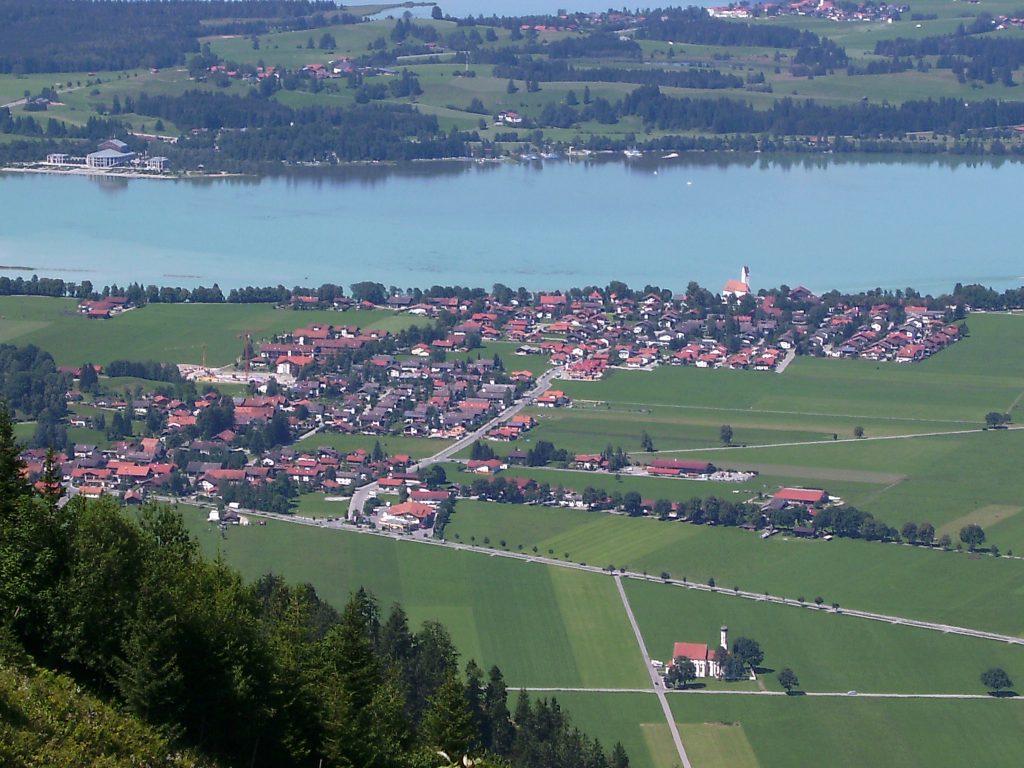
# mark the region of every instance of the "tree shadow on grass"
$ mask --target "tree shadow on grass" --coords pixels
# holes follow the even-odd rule
[[[993,691],[988,694],[995,698],[1014,698],[1020,695],[1014,690],[1006,690],[1004,691]]]

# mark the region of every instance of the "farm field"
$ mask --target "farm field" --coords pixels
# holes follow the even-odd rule
[[[533,694],[539,697],[553,697],[570,715],[574,724],[586,733],[598,737],[606,749],[620,741],[625,748],[630,759],[630,768],[670,768],[678,764],[678,758],[665,717],[655,696],[641,693],[602,693],[559,692]],[[698,763],[694,768],[703,768]]]
[[[347,312],[282,310],[266,304],[151,304],[107,320],[88,320],[77,312],[75,300],[20,296],[0,298],[0,342],[35,345],[51,353],[59,365],[78,366],[86,362],[105,364],[115,359],[201,364],[205,348],[208,365],[220,366],[230,364],[241,355],[243,333],[251,332],[254,342],[278,333],[294,330],[310,323],[353,324],[361,327],[396,331],[417,323],[417,318],[381,310],[351,310]]]
[[[348,500],[334,501],[329,501],[324,493],[307,493],[299,496],[294,510],[295,514],[306,517],[320,518],[337,517],[344,517],[347,512],[349,504]]]
[[[334,432],[320,432],[295,444],[296,450],[309,451],[324,446],[334,448],[335,450],[348,452],[361,448],[371,452],[377,442],[388,455],[405,454],[415,459],[421,459],[434,454],[449,445],[454,441],[431,438],[419,438],[400,436],[351,435]]]
[[[1024,342],[1024,317],[1001,315],[972,315],[969,320],[971,336],[919,364],[905,365],[799,357],[780,375],[741,371],[663,367],[651,372],[616,372],[599,382],[561,382],[561,386],[571,398],[621,406],[685,406],[689,408],[724,409],[722,423],[727,412],[774,413],[783,424],[788,416],[820,416],[907,422],[910,433],[916,421],[961,423],[964,428],[983,425],[985,412],[1010,409],[1024,389],[1024,362],[1017,356],[1004,354],[1008,346]]]
[[[486,536],[496,548],[503,539],[510,550],[538,548],[538,554],[601,566],[613,565],[657,575],[666,570],[673,578],[705,583],[713,577],[721,589],[739,588],[792,598],[823,596],[827,604],[837,601],[842,606],[1021,635],[1024,631],[1024,564],[1020,560],[928,550],[892,544],[846,540],[810,541],[776,536],[764,541],[755,533],[734,529],[637,519],[597,512],[520,505],[460,503],[445,533],[449,539],[482,545]]]
[[[1015,701],[983,700],[952,701],[911,699],[899,700],[874,700],[854,698],[726,696],[680,694],[668,697],[684,743],[696,747],[689,755],[696,768],[788,768],[795,765],[824,765],[854,768],[867,765],[920,765],[932,768],[959,768],[965,764],[1010,768],[1024,762],[1024,743],[1010,736],[1024,728],[1024,706]]]
[[[971,336],[925,362],[912,366],[798,357],[782,376],[738,371],[664,367],[651,372],[616,372],[598,383],[558,382],[576,400],[573,409],[532,409],[540,425],[517,443],[492,445],[500,455],[545,439],[574,453],[597,452],[610,445],[637,452],[644,430],[652,437],[659,458],[705,459],[723,468],[756,470],[762,474],[747,483],[726,484],[517,468],[514,474],[579,489],[590,485],[608,490],[637,490],[646,498],[682,499],[713,494],[735,499],[773,492],[780,484],[821,487],[898,528],[905,522],[929,522],[956,540],[960,527],[971,522],[992,527],[989,542],[1004,550],[1024,551],[1023,480],[1014,465],[1023,439],[1021,431],[981,431],[984,415],[990,411],[1018,413],[1024,390],[1024,365],[1018,356],[1004,353],[1024,342],[1024,317],[980,314],[970,316]],[[718,429],[726,422],[733,427],[733,447],[723,448]],[[855,439],[853,429],[862,426],[866,439]]]
[[[651,657],[668,661],[675,641],[703,642],[717,646],[719,626],[728,625],[730,642],[742,637],[757,639],[765,653],[764,668],[771,671],[760,675],[760,683],[769,690],[783,691],[777,680],[777,671],[788,666],[796,672],[804,691],[840,692],[985,694],[978,677],[991,666],[1005,669],[1012,679],[1024,679],[1024,647],[865,620],[819,610],[808,596],[808,608],[800,609],[636,580],[623,581]]]
[[[293,582],[311,582],[331,604],[342,607],[351,591],[363,585],[386,607],[400,601],[415,626],[425,620],[439,620],[449,628],[464,661],[474,657],[482,666],[500,665],[511,690],[519,686],[628,687],[646,685],[647,675],[612,579],[500,559],[377,537],[270,521],[265,526],[231,527],[223,539],[218,528],[205,523],[205,512],[182,507],[186,523],[209,556],[220,554],[250,580],[268,572],[280,573]]]

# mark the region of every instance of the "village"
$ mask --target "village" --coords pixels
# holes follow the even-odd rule
[[[387,310],[433,321],[395,333],[346,324],[309,323],[263,341],[246,337],[242,356],[227,369],[179,365],[180,379],[203,387],[190,399],[156,391],[127,398],[95,397],[90,405],[108,417],[74,417],[73,426],[96,427],[97,418],[118,420],[123,436],[106,449],[78,444],[59,469],[70,494],[119,496],[127,505],[157,498],[190,498],[220,507],[224,519],[237,521],[239,507],[287,514],[301,494],[314,491],[342,501],[369,484],[387,500],[368,504],[366,521],[387,530],[431,532],[437,507],[460,497],[554,505],[692,521],[695,511],[678,502],[551,487],[504,471],[516,466],[557,466],[578,472],[743,483],[758,473],[701,461],[611,452],[571,454],[548,444],[545,454],[512,446],[499,457],[489,446],[516,442],[536,428],[542,410],[574,408],[574,400],[547,380],[598,380],[612,370],[651,370],[660,365],[779,371],[797,354],[913,363],[933,355],[961,337],[961,327],[951,321],[950,312],[916,304],[827,303],[804,287],[754,295],[746,267],[716,295],[693,284],[687,295],[590,289],[558,293],[496,291],[462,296],[396,292],[376,301],[294,295],[288,307],[300,322],[304,309],[336,308],[348,321],[362,310]],[[470,459],[450,458],[474,479],[458,483],[416,469],[423,456],[390,455],[379,446],[342,451],[316,442],[315,435],[418,438],[463,442],[477,433]],[[775,523],[811,536],[814,511],[832,502],[822,489],[779,489],[783,496],[750,500],[724,522],[770,530]],[[108,294],[79,302],[81,316],[93,322],[116,322],[124,312],[146,311],[125,296]],[[538,387],[537,367],[514,362],[529,355],[547,358],[545,385]],[[31,477],[44,475],[45,452],[26,452]],[[247,394],[224,395],[217,388],[226,383],[246,386]],[[509,359],[481,351],[497,343]],[[68,401],[84,402],[84,393],[73,389]],[[85,365],[70,372],[83,382]]]

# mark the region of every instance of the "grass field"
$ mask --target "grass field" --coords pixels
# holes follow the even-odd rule
[[[685,744],[696,748],[690,756],[696,768],[789,768],[793,766],[833,766],[837,768],[917,765],[932,768],[958,768],[970,764],[1010,768],[1024,763],[1024,742],[1011,736],[1024,729],[1024,707],[1020,702],[992,700],[940,701],[932,700],[877,700],[838,698],[677,695],[669,698]]]
[[[351,591],[362,585],[374,593],[385,607],[398,600],[416,624],[428,619],[442,621],[450,630],[465,660],[473,658],[483,665],[498,664],[504,672],[509,686],[630,687],[644,685],[648,677],[612,580],[600,576],[514,562],[476,554],[452,552],[418,544],[344,532],[322,530],[272,521],[265,526],[229,529],[224,539],[216,528],[205,523],[205,512],[182,507],[186,522],[210,557],[219,552],[249,580],[267,572],[280,573],[293,582],[311,582],[332,605],[342,606]]]
[[[224,366],[240,356],[243,343],[240,336],[249,331],[255,341],[315,323],[357,326],[395,331],[422,321],[412,316],[400,315],[384,310],[351,310],[347,312],[282,310],[266,304],[169,305],[152,304],[107,320],[91,321],[77,313],[75,300],[20,296],[0,298],[0,342],[35,345],[51,353],[59,365],[77,366],[87,362],[105,364],[114,359],[147,360],[180,363],[201,363],[205,352],[208,365]]]
[[[717,646],[719,626],[728,625],[730,640],[745,636],[757,640],[766,654],[763,666],[774,671],[761,675],[760,681],[768,690],[783,691],[777,680],[777,671],[788,666],[797,673],[803,690],[831,692],[932,693],[983,694],[986,690],[979,681],[980,674],[991,667],[1003,667],[1013,680],[1024,679],[1024,647],[859,619],[817,609],[808,598],[809,608],[800,609],[639,581],[625,580],[626,591],[652,657],[668,661],[675,641],[705,642]]]
[[[1024,635],[1024,562],[965,553],[931,551],[905,546],[846,540],[823,541],[791,540],[779,535],[763,541],[754,533],[733,529],[636,519],[604,513],[518,505],[479,504],[460,500],[446,534],[449,539],[482,545],[486,536],[496,548],[504,538],[508,549],[530,551],[537,545],[539,554],[602,566],[613,565],[657,575],[663,571],[701,584],[713,577],[721,589],[739,588],[793,598],[804,596],[809,603],[818,595],[847,607]]]
[[[450,445],[452,441],[439,439],[397,436],[349,435],[345,434],[321,432],[295,444],[296,450],[309,451],[324,446],[347,452],[362,448],[370,452],[378,441],[382,448],[388,455],[405,454],[415,459],[421,459],[434,454]]]
[[[678,763],[678,757],[663,712],[655,696],[635,693],[601,694],[597,693],[559,692],[550,694],[534,694],[538,696],[553,697],[571,716],[573,724],[589,735],[596,736],[608,750],[618,741],[625,747],[630,760],[630,768],[669,768]],[[694,768],[703,768],[698,762]]]
[[[326,518],[345,517],[349,504],[348,500],[336,501],[329,501],[324,493],[301,494],[294,509],[295,514],[308,517],[319,518]]]
[[[1024,480],[1015,468],[1024,432],[977,432],[988,410],[1019,414],[1024,386],[1024,360],[1004,352],[1024,344],[1024,317],[977,314],[970,317],[971,336],[924,363],[913,366],[799,358],[780,376],[738,371],[662,368],[652,372],[615,372],[599,383],[559,383],[577,401],[573,409],[534,412],[541,423],[518,447],[543,439],[574,452],[597,452],[609,444],[637,452],[642,432],[647,431],[662,457],[705,458],[721,467],[757,469],[762,474],[753,482],[727,487],[630,478],[616,481],[591,475],[544,474],[550,483],[638,490],[646,497],[686,498],[696,495],[769,492],[782,483],[824,487],[899,529],[905,521],[926,522],[954,535],[969,521],[991,526],[990,541],[1004,550],[1024,551],[1024,518],[1019,500],[1024,493]],[[718,437],[721,424],[732,425],[734,447],[724,450]],[[851,439],[856,426],[863,427],[867,440]],[[541,479],[537,471],[516,471]]]

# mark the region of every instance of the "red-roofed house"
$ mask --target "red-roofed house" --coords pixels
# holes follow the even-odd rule
[[[773,498],[792,503],[796,503],[809,505],[820,504],[828,501],[829,497],[826,491],[819,489],[812,489],[785,487],[774,493]]]

